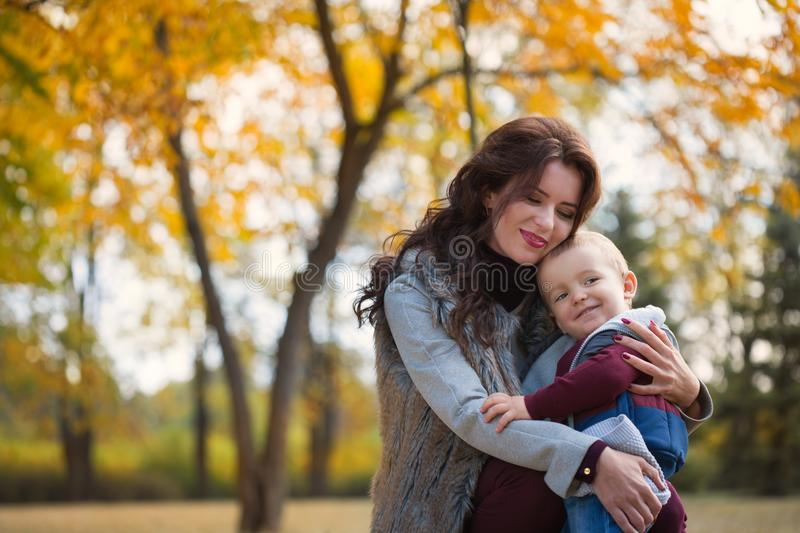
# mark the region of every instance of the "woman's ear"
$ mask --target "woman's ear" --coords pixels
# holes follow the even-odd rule
[[[488,191],[483,194],[483,203],[484,207],[488,210],[493,210],[497,204],[499,195],[496,192]]]
[[[638,287],[638,283],[637,279],[635,275],[632,271],[628,271],[623,277],[623,281],[624,295],[626,302],[630,305],[632,305],[632,301],[636,293]]]

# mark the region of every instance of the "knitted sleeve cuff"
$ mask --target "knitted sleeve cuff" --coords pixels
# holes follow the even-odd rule
[[[528,394],[524,396],[524,401],[526,409],[530,417],[534,420],[538,419],[536,411],[535,412],[533,397],[534,399],[534,394]]]

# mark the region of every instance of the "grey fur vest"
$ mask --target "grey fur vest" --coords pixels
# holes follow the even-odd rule
[[[371,494],[373,503],[372,532],[461,532],[472,510],[472,497],[482,468],[487,456],[460,439],[434,414],[415,387],[403,363],[382,310],[377,316],[374,338],[376,354],[377,386],[380,405],[381,461],[372,481]],[[538,297],[530,296],[525,299],[520,318],[494,303],[496,331],[491,347],[485,348],[476,339],[469,324],[465,328],[465,342],[459,343],[464,356],[476,373],[489,394],[496,392],[518,394],[520,386],[511,346],[517,330],[522,327],[522,341],[528,354],[540,354],[550,332],[546,311]],[[406,259],[401,268],[406,270],[413,264],[413,271],[423,282],[431,297],[433,320],[455,339],[449,315],[458,300],[456,289],[435,267],[430,254],[422,251],[415,262]],[[412,250],[407,255],[416,255]]]

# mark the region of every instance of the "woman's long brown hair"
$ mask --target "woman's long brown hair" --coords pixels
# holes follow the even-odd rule
[[[403,240],[396,255],[387,253],[375,257],[370,263],[370,278],[353,305],[360,326],[368,320],[373,326],[384,304],[384,292],[396,275],[401,260],[408,250],[430,251],[437,261],[450,265],[450,279],[458,288],[460,297],[451,314],[453,331],[463,332],[468,319],[478,340],[485,346],[489,346],[495,325],[490,296],[470,280],[480,259],[477,253],[463,253],[458,243],[474,246],[486,242],[506,206],[515,200],[529,196],[538,186],[545,168],[552,161],[558,161],[577,170],[582,180],[582,191],[571,234],[587,219],[600,197],[600,174],[588,144],[582,135],[565,121],[556,118],[524,117],[510,122],[493,131],[485,140],[479,150],[460,169],[448,186],[446,197],[432,202],[416,229],[400,231],[388,237],[383,247],[391,249],[396,239]],[[496,208],[488,213],[483,202],[487,193],[501,191],[509,184],[508,190],[504,191]],[[457,342],[462,343],[464,339],[458,334]]]

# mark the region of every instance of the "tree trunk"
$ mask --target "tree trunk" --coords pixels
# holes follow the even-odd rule
[[[245,386],[238,352],[228,332],[218,295],[210,270],[210,262],[191,187],[189,171],[189,163],[183,151],[181,136],[182,131],[179,127],[175,132],[169,135],[169,142],[176,158],[174,173],[179,194],[181,209],[196,261],[201,273],[201,281],[206,307],[206,316],[215,329],[223,357],[223,364],[231,395],[231,401],[234,426],[234,435],[237,451],[237,467],[238,495],[241,506],[240,531],[257,531],[263,523],[262,492],[262,481],[255,457],[249,408],[246,401]]]
[[[384,63],[384,84],[379,107],[371,124],[363,125],[358,122],[342,59],[335,42],[333,27],[326,0],[316,0],[315,5],[319,22],[318,29],[328,62],[333,84],[340,102],[345,125],[344,138],[337,176],[337,197],[332,212],[322,221],[319,239],[315,247],[309,254],[307,267],[295,275],[292,301],[288,309],[285,329],[278,344],[276,369],[272,387],[263,468],[264,489],[265,523],[269,529],[276,530],[280,527],[282,507],[286,489],[285,474],[286,438],[292,395],[295,385],[301,343],[308,339],[309,312],[313,297],[320,289],[327,268],[344,233],[359,184],[363,178],[365,168],[383,137],[386,124],[392,111],[398,108],[394,95],[400,74],[400,54],[406,22],[407,0],[401,0],[398,30],[392,51]]]
[[[793,351],[796,350],[796,340],[787,335],[783,335],[779,333],[777,341],[785,348],[780,364],[773,374],[773,388],[769,403],[770,408],[774,411],[775,418],[770,428],[769,447],[770,453],[764,469],[766,474],[763,493],[768,496],[786,496],[790,491],[792,481],[790,473],[794,471],[796,459],[791,440],[792,435],[794,403],[792,389],[798,385],[792,374],[796,368]],[[780,312],[784,310],[779,307]]]
[[[255,455],[249,408],[246,401],[245,386],[238,352],[228,332],[215,284],[211,275],[210,261],[191,186],[189,164],[182,145],[182,109],[186,102],[174,94],[174,81],[169,74],[163,82],[164,105],[162,111],[173,123],[165,133],[174,155],[173,175],[177,186],[181,210],[196,262],[201,272],[201,282],[206,308],[207,321],[214,327],[223,358],[223,365],[231,396],[234,436],[237,452],[237,492],[241,507],[239,527],[241,531],[258,531],[264,522],[263,505],[263,483]],[[166,59],[170,56],[169,32],[165,19],[161,17],[154,28],[154,40],[159,51]]]
[[[462,63],[461,70],[465,93],[465,105],[469,120],[469,136],[471,149],[474,151],[478,149],[477,121],[472,91],[472,72],[471,57],[467,49],[468,27],[468,16],[470,5],[470,0],[455,0],[454,16],[456,33],[457,33],[462,55]]]
[[[66,473],[66,496],[69,501],[85,501],[91,497],[93,480],[92,452],[94,437],[87,407],[80,396],[75,394],[75,388],[86,387],[85,383],[73,385],[62,376],[65,388],[58,401],[58,412],[57,417],[62,450]],[[90,352],[85,333],[87,318],[87,297],[95,282],[95,231],[94,224],[90,222],[87,233],[87,278],[80,283],[76,280],[74,271],[69,267],[70,277],[78,305],[78,328],[77,343],[74,347],[78,361],[82,366]],[[94,182],[90,180],[90,189],[94,187]]]
[[[303,343],[308,341],[309,312],[314,295],[320,291],[324,282],[326,269],[335,256],[336,249],[344,233],[353,204],[358,186],[362,180],[366,165],[382,137],[387,117],[383,117],[379,123],[373,125],[365,143],[361,144],[356,142],[359,130],[346,131],[337,178],[339,185],[336,202],[332,211],[321,223],[321,232],[316,246],[309,254],[307,268],[295,274],[293,298],[288,310],[285,328],[279,342],[276,356],[277,362],[271,393],[267,438],[263,466],[265,485],[265,499],[266,525],[269,530],[279,530],[283,501],[286,495],[286,438],[292,395],[296,388],[297,374],[300,367],[299,352]]]
[[[66,470],[66,496],[69,501],[84,501],[89,499],[92,494],[93,472],[92,463],[93,434],[85,418],[84,410],[78,403],[71,399],[62,397],[60,402],[59,415],[59,431]]]
[[[208,414],[206,400],[207,371],[204,360],[206,341],[197,350],[195,361],[194,397],[195,403],[195,445],[196,483],[196,498],[208,498],[207,446],[208,422]]]
[[[309,495],[317,497],[329,495],[328,472],[329,461],[333,446],[335,429],[337,416],[338,392],[335,385],[336,381],[336,365],[335,354],[324,346],[315,346],[311,353],[309,364],[309,387],[308,398],[315,415],[312,420],[310,428],[310,436]]]
[[[381,103],[373,121],[367,126],[356,124],[343,73],[331,34],[332,30],[324,1],[316,0],[323,42],[342,105],[345,119],[345,132],[337,176],[337,196],[333,209],[320,225],[321,230],[316,246],[310,251],[306,268],[295,275],[293,297],[288,309],[285,329],[278,343],[276,369],[271,392],[271,400],[267,425],[268,431],[263,464],[264,494],[266,527],[271,530],[279,530],[283,501],[286,494],[285,466],[286,460],[286,437],[292,396],[300,363],[298,354],[302,343],[308,340],[309,311],[314,296],[322,287],[327,267],[335,256],[336,249],[345,231],[359,185],[363,179],[365,169],[383,137],[390,113],[394,110],[394,93],[399,75],[399,53],[405,21],[406,0],[401,3],[401,18],[397,45],[393,54],[387,61]]]
[[[324,404],[321,408],[320,418],[313,423],[310,429],[310,444],[309,495],[313,497],[320,497],[329,495],[328,470],[329,459],[332,447],[332,425],[334,413],[332,407]]]

